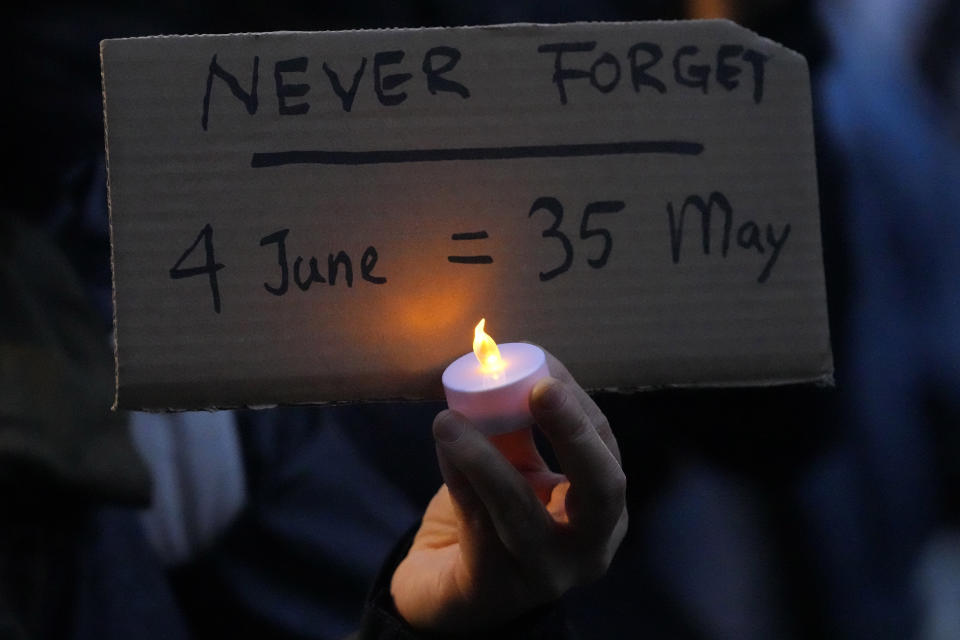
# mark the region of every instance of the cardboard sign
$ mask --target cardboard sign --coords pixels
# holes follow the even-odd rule
[[[545,25],[109,39],[102,46],[115,288],[118,406],[132,408],[185,408],[440,397],[443,367],[471,348],[473,327],[482,316],[495,340],[538,342],[565,362],[584,387],[628,389],[674,385],[738,385],[830,380],[832,367],[824,289],[808,70],[803,57],[728,21]]]

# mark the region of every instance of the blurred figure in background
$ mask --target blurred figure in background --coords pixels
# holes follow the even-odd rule
[[[833,46],[832,60],[819,82],[824,134],[837,151],[843,172],[842,232],[850,268],[841,347],[846,366],[840,381],[846,411],[845,437],[803,489],[821,542],[822,563],[834,567],[826,584],[829,611],[843,637],[862,638],[946,637],[960,633],[960,612],[955,605],[946,611],[928,609],[937,598],[915,582],[922,553],[935,531],[951,526],[954,568],[957,551],[958,466],[960,453],[960,134],[960,3],[950,0],[907,2],[850,0],[821,3],[820,12]],[[952,635],[938,635],[945,615],[952,619]],[[952,588],[956,594],[960,577],[954,572]],[[950,552],[947,544],[944,569],[948,570]]]

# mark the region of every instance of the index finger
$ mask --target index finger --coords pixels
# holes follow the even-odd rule
[[[447,410],[439,413],[434,422],[434,433],[437,444],[437,450],[445,480],[453,480],[448,486],[455,498],[466,496],[465,483],[482,502],[500,539],[506,548],[517,557],[533,556],[538,548],[542,547],[552,528],[552,520],[534,490],[521,474],[482,433],[475,429],[462,414]],[[447,465],[452,466],[463,478],[454,477]]]
[[[569,385],[557,379],[546,378],[536,384],[531,394],[531,410],[539,426],[550,441],[564,474],[568,477],[571,487],[567,496],[568,512],[571,522],[589,522],[602,532],[611,530],[621,517],[625,504],[625,491],[626,479],[619,461],[601,438]]]
[[[576,381],[562,362],[546,350],[540,347],[545,353],[551,375],[567,384],[602,440],[618,462],[622,461],[620,450],[609,421],[593,400]]]

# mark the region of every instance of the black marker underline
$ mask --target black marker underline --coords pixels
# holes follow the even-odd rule
[[[704,151],[704,145],[695,142],[672,140],[649,140],[607,143],[458,148],[354,151],[302,150],[271,152],[257,152],[252,155],[251,168],[258,168],[300,164],[351,165],[449,161],[458,160],[497,160],[510,159],[580,157],[629,154],[657,154],[698,155]]]
[[[448,256],[448,261],[452,263],[465,264],[489,264],[493,263],[493,258],[488,255],[478,255],[476,256]]]

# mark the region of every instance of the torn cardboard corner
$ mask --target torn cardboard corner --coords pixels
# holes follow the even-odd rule
[[[103,41],[102,56],[116,311],[117,404],[123,408],[176,409],[440,396],[442,369],[471,348],[473,325],[486,316],[488,332],[499,341],[533,340],[559,356],[587,389],[829,381],[832,368],[824,288],[808,71],[803,57],[727,21],[544,25],[141,38]]]

